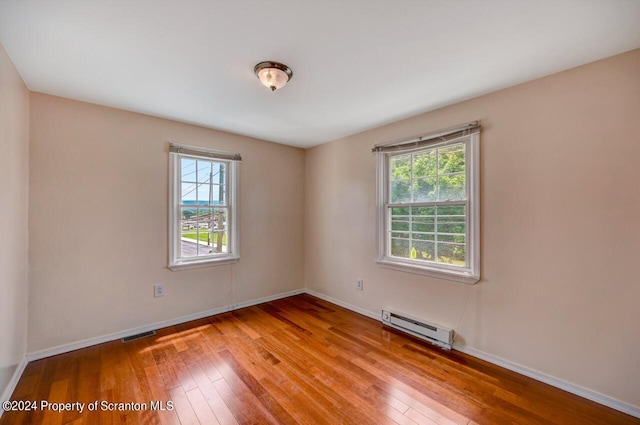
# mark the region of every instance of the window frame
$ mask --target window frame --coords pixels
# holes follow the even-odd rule
[[[431,143],[386,151],[377,151],[377,218],[377,254],[376,263],[382,267],[471,284],[475,284],[480,278],[480,170],[479,131],[444,141],[435,141]],[[398,207],[398,203],[390,204],[390,184],[391,158],[396,156],[410,154],[459,143],[465,143],[465,154],[466,202],[467,226],[465,239],[467,264],[463,267],[449,264],[395,257],[390,255],[390,234],[389,230],[391,205]],[[400,203],[407,207],[417,204],[426,204],[423,202]]]
[[[168,268],[174,271],[234,263],[240,260],[238,213],[239,160],[228,159],[240,155],[206,148],[181,145],[178,149],[183,149],[187,152],[175,152],[170,149],[169,156],[169,254]],[[227,253],[192,257],[181,257],[181,234],[182,230],[181,221],[181,192],[182,176],[180,164],[182,158],[187,158],[204,161],[224,163],[227,171],[225,183],[225,189],[227,205],[222,208],[227,209]],[[177,145],[170,144],[172,148]]]

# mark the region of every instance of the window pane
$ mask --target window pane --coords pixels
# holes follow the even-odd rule
[[[228,253],[228,226],[227,219],[228,215],[226,209],[215,208],[213,216],[213,252],[218,253]]]
[[[411,179],[411,155],[400,155],[398,156],[391,157],[391,169],[390,180]]]
[[[225,205],[225,186],[215,184],[211,185],[207,184],[205,185],[203,184],[198,191],[198,200],[199,204],[214,205]]]
[[[228,229],[227,228],[227,210],[222,208],[215,208],[214,211],[214,228],[219,231]]]
[[[183,182],[181,185],[181,203],[186,204],[195,205],[196,203],[197,187],[197,183],[187,183]],[[195,177],[195,172],[194,175]]]
[[[411,202],[410,180],[400,180],[391,182],[391,202],[396,203]]]
[[[197,245],[195,241],[197,237],[198,227],[198,210],[195,208],[181,208],[181,219],[180,223],[181,227],[181,239],[180,243],[181,249],[181,257],[193,257],[197,255]]]
[[[410,233],[408,232],[391,232],[391,237],[394,238],[402,238],[409,239],[410,237]]]
[[[465,172],[465,148],[464,144],[456,144],[450,146],[438,149],[438,174]]]
[[[412,259],[427,261],[433,261],[435,257],[435,244],[432,242],[418,241],[414,241],[411,256]]]
[[[198,227],[202,233],[209,233],[213,226],[213,210],[209,208],[199,208]],[[199,240],[207,240],[207,236],[205,235]]]
[[[183,232],[188,230],[193,229],[197,226],[197,208],[181,208],[181,228]]]
[[[185,158],[181,158],[181,180],[187,182],[196,182],[196,160]]]
[[[437,197],[436,182],[437,181],[435,177],[428,177],[426,178],[419,178],[414,181],[414,197],[413,202],[422,202],[435,201]]]
[[[396,257],[409,258],[410,254],[410,243],[408,240],[398,239],[391,239],[391,255]]]
[[[181,257],[185,258],[198,256],[197,255],[197,246],[195,243],[181,239],[180,243],[181,249]]]
[[[197,203],[200,205],[210,204],[210,195],[211,197],[210,189],[211,185],[199,183],[197,189]]]
[[[436,149],[414,155],[413,156],[413,176],[418,177],[435,176],[437,172],[436,165]]]
[[[439,190],[438,196],[438,200],[442,201],[451,200],[462,200],[466,199],[466,179],[464,174],[457,174],[455,175],[449,175],[439,176],[438,185]]]
[[[438,246],[438,261],[444,263],[465,266],[465,245],[459,245],[439,243]]]
[[[207,205],[207,206],[211,205],[211,198],[212,196],[211,185],[207,184],[199,184],[197,192],[198,192],[198,204],[201,205]]]
[[[211,161],[207,161],[197,160],[197,182],[202,183],[208,183],[211,181],[212,167],[213,163]]]
[[[223,185],[214,184],[212,190],[213,194],[212,199],[212,204],[215,205],[226,205],[227,202],[226,197],[226,187],[223,183]]]
[[[211,183],[216,184],[224,184],[226,177],[226,164],[217,162],[213,162],[213,171],[211,179]]]

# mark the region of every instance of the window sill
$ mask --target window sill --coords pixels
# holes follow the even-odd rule
[[[413,264],[409,264],[385,258],[376,260],[376,262],[379,266],[390,269],[417,274],[426,275],[433,277],[456,281],[468,284],[475,284],[480,280],[480,276],[466,271],[461,271],[442,269],[426,266]]]
[[[224,258],[214,259],[210,259],[197,261],[177,263],[173,264],[169,264],[168,268],[173,271],[178,271],[197,268],[202,268],[235,263],[239,261],[239,257],[226,257]]]

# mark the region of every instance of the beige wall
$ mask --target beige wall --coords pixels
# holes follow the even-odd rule
[[[30,217],[30,296],[28,349],[32,352],[80,341],[301,288],[304,284],[303,266],[304,256],[303,226],[304,150],[133,113],[31,92]],[[168,141],[240,152],[243,158],[240,168],[240,261],[234,264],[173,272],[167,269],[168,181]],[[162,298],[153,298],[154,283],[165,283],[167,294]]]
[[[28,252],[29,128],[29,92],[2,45],[0,45],[0,183],[0,282],[0,395],[4,392],[15,370],[26,352],[27,328]]]
[[[640,407],[640,283],[636,267],[640,252],[640,130],[640,49],[310,149],[306,153],[305,221],[306,287],[373,313],[386,306],[457,330],[456,344],[475,349]],[[397,141],[477,119],[483,124],[481,146],[482,280],[475,286],[380,268],[375,263],[375,158],[370,149],[377,143]],[[364,278],[364,292],[354,289],[358,277]]]

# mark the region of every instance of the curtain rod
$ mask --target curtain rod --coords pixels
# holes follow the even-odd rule
[[[241,161],[242,159],[240,153],[227,152],[209,148],[186,145],[182,145],[174,143],[169,143],[169,152],[188,155],[202,156],[214,159],[218,159],[234,161]]]
[[[392,150],[397,150],[407,145],[414,144],[417,146],[430,143],[441,140],[446,141],[448,137],[454,135],[458,137],[468,134],[471,134],[479,131],[480,127],[479,121],[474,121],[469,123],[436,131],[416,138],[400,142],[395,142],[375,145],[372,149],[372,152],[378,152]]]

